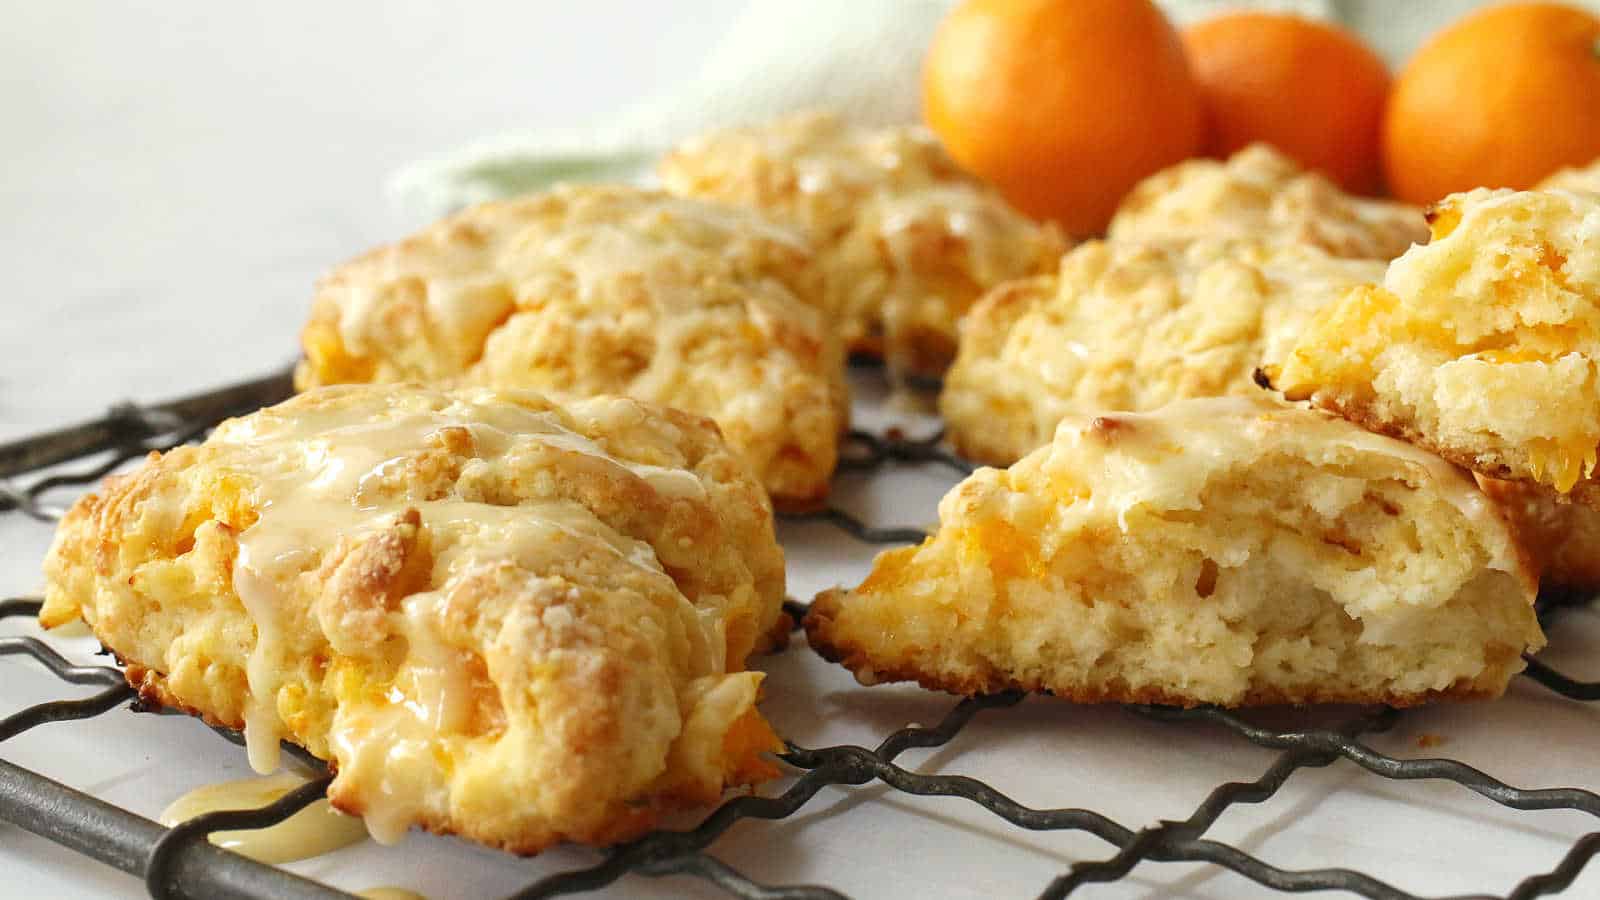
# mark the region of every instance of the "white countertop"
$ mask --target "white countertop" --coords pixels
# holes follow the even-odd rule
[[[161,399],[268,371],[291,360],[313,280],[328,265],[416,226],[389,210],[382,185],[398,164],[504,130],[575,125],[689,76],[736,2],[671,3],[546,2],[476,16],[425,3],[284,3],[258,8],[168,4],[13,4],[0,43],[2,262],[8,285],[0,311],[0,440],[94,416],[116,398]],[[1298,773],[1271,803],[1229,810],[1212,832],[1288,868],[1346,864],[1425,895],[1510,890],[1522,876],[1550,868],[1594,820],[1577,812],[1510,813],[1451,784],[1393,784],[1342,764]],[[768,883],[827,882],[857,897],[1030,897],[1074,861],[1108,857],[1113,849],[1085,834],[1020,832],[963,800],[908,797],[872,786],[827,790],[787,822],[738,824],[712,852]],[[1030,805],[1096,807],[1133,829],[1188,814],[1216,783],[1258,778],[1274,755],[1217,732],[1149,722],[1122,711],[1032,699],[1019,709],[985,714],[947,749],[908,752],[901,762],[923,770],[978,775]],[[82,725],[48,725],[0,747],[0,755],[150,816],[188,786],[245,773],[243,754],[193,722],[116,712]],[[1594,749],[1600,713],[1519,681],[1505,702],[1414,711],[1373,745],[1403,756],[1447,753],[1521,786],[1600,784]],[[871,743],[906,721],[935,722],[954,701],[907,687],[864,689],[799,645],[771,662],[769,713],[783,733],[803,744]],[[450,840],[414,835],[394,849],[363,845],[296,867],[346,889],[398,883],[437,897],[497,896],[541,874],[592,862],[594,854],[569,848],[524,861]],[[140,897],[137,881],[0,824],[0,897]],[[1148,863],[1123,882],[1084,890],[1090,898],[1227,898],[1273,896],[1232,874],[1198,866]],[[846,480],[841,503],[879,524],[927,524],[949,476],[932,468],[869,484]],[[819,526],[785,527],[795,596],[860,576],[873,552]],[[0,515],[0,596],[33,591],[49,528]],[[0,714],[57,689],[27,663],[0,658]],[[1555,634],[1554,662],[1586,660],[1600,643],[1600,615],[1580,613]],[[696,881],[627,878],[605,896],[716,896]],[[1572,897],[1600,896],[1598,864],[1569,891]],[[1417,750],[1421,734],[1442,736],[1441,748]]]

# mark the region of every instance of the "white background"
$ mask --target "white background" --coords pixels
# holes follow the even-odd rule
[[[96,415],[114,398],[161,399],[287,364],[315,276],[333,263],[415,226],[389,210],[382,184],[398,165],[500,131],[578,125],[689,79],[736,4],[592,1],[473,12],[417,3],[144,4],[8,3],[0,41],[0,440]],[[1507,814],[1451,785],[1399,785],[1370,778],[1344,763],[1297,775],[1278,800],[1230,811],[1214,831],[1283,866],[1354,865],[1423,894],[1509,890],[1523,874],[1552,867],[1570,841],[1597,824],[1579,813]],[[826,791],[791,822],[738,825],[715,852],[765,881],[831,883],[858,896],[1029,897],[1073,861],[1107,856],[1111,849],[1084,835],[1019,833],[962,801],[908,798],[877,787]],[[906,765],[979,775],[1034,805],[1098,807],[1132,828],[1187,815],[1213,784],[1258,777],[1272,757],[1225,736],[1145,722],[1122,712],[1034,700],[1019,710],[987,716],[949,750],[907,754]],[[4,746],[2,755],[150,815],[187,787],[244,772],[242,754],[190,722],[117,713],[88,724],[47,726]],[[1520,683],[1503,703],[1415,712],[1377,745],[1414,756],[1420,734],[1443,736],[1443,750],[1519,784],[1597,784],[1597,713]],[[800,647],[773,661],[770,713],[782,732],[803,743],[874,740],[905,721],[934,722],[952,702],[911,689],[862,689]],[[399,848],[358,847],[300,868],[346,888],[399,883],[438,898],[502,893],[533,876],[593,859],[573,849],[525,862],[444,839],[413,836]],[[0,824],[0,897],[142,897],[136,882]],[[1083,892],[1085,896],[1229,898],[1261,895],[1237,877],[1194,866],[1145,864],[1130,881]],[[818,528],[786,528],[795,595],[859,576],[871,553]],[[928,471],[869,488],[846,481],[846,503],[875,521],[925,524],[948,477]],[[0,516],[0,595],[34,590],[49,529]],[[0,659],[0,714],[57,689],[23,663]],[[1600,631],[1590,614],[1556,637],[1567,661],[1586,658]],[[694,882],[629,879],[613,895],[707,893]],[[1590,872],[1571,896],[1600,896],[1600,876]]]
[[[390,210],[383,184],[400,165],[502,131],[583,125],[656,90],[689,80],[737,3],[696,0],[685,14],[677,4],[588,0],[464,12],[454,3],[8,3],[0,50],[0,251],[5,281],[0,307],[0,438],[97,413],[111,396],[163,397],[279,366],[291,359],[314,279],[333,263],[415,226]]]

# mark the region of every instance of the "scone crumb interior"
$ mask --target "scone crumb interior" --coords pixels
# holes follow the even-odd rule
[[[922,545],[887,551],[860,587],[821,594],[805,623],[814,648],[852,669],[861,681],[915,680],[925,686],[970,695],[1020,687],[1085,701],[1241,704],[1332,702],[1418,703],[1438,697],[1496,697],[1521,665],[1521,652],[1544,643],[1532,613],[1533,577],[1499,512],[1463,473],[1420,451],[1320,413],[1253,400],[1190,400],[1151,414],[1107,414],[1065,420],[1054,441],[1007,470],[981,469],[941,501],[939,530]]]

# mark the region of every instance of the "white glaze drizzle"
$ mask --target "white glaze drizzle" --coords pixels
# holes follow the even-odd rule
[[[368,900],[428,900],[423,895],[406,889],[394,887],[374,887],[357,891],[355,896]]]
[[[315,570],[322,554],[342,537],[354,540],[393,523],[406,508],[417,508],[427,528],[447,537],[451,531],[475,531],[474,551],[443,555],[436,563],[452,571],[486,556],[534,561],[551,553],[552,534],[606,548],[654,577],[667,578],[649,545],[614,532],[577,504],[561,500],[508,508],[464,500],[423,500],[383,495],[378,487],[387,470],[406,454],[426,447],[429,437],[454,426],[469,430],[479,459],[504,454],[516,443],[539,443],[590,458],[639,478],[666,499],[704,497],[704,487],[692,472],[619,460],[590,439],[562,427],[553,416],[498,401],[459,403],[440,411],[422,411],[369,422],[371,410],[360,410],[361,419],[311,408],[302,415],[235,420],[219,430],[215,440],[250,445],[293,443],[303,452],[277,455],[261,477],[256,500],[260,518],[240,535],[234,574],[235,589],[256,627],[257,639],[247,663],[248,699],[244,711],[246,743],[253,769],[265,773],[276,769],[283,728],[276,701],[289,656],[282,613],[297,582]],[[463,691],[452,660],[437,653],[435,596],[421,594],[408,602],[396,630],[409,638],[413,664],[439,677],[420,680],[410,718],[441,729],[459,720]],[[380,822],[386,817],[369,810],[368,817],[387,838],[399,836]],[[346,746],[342,754],[365,758],[356,747]]]
[[[1118,461],[1107,456],[1104,478],[1115,483],[1109,490],[1095,492],[1095,503],[1103,496],[1117,498],[1118,523],[1126,529],[1126,513],[1173,485],[1203,485],[1207,480],[1203,471],[1217,460],[1235,457],[1242,446],[1260,444],[1259,428],[1292,428],[1299,441],[1384,456],[1409,464],[1421,471],[1446,500],[1483,533],[1506,535],[1506,525],[1499,511],[1467,473],[1433,454],[1402,441],[1369,432],[1329,414],[1276,402],[1264,395],[1183,400],[1152,411],[1140,413],[1112,412],[1093,417],[1073,416],[1063,421],[1058,431],[1073,434],[1075,446],[1096,439],[1115,449]],[[1490,565],[1504,572],[1519,571],[1513,542],[1507,539]],[[1096,420],[1127,424],[1127,428],[1097,429]],[[1104,432],[1105,438],[1090,437]]]
[[[319,798],[278,824],[266,828],[214,832],[207,836],[211,843],[261,862],[277,864],[319,856],[363,840],[368,835],[361,819],[343,814],[334,809],[325,798]],[[271,804],[307,782],[302,778],[289,772],[275,775],[204,785],[188,792],[171,803],[160,815],[159,822],[169,827],[210,812],[255,809]]]

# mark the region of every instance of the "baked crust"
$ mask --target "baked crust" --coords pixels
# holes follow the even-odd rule
[[[753,213],[630,186],[573,186],[526,198],[474,206],[395,244],[373,250],[335,269],[319,283],[302,340],[306,355],[295,380],[301,389],[327,384],[407,381],[531,388],[562,398],[618,394],[682,409],[715,419],[731,445],[748,459],[777,503],[805,506],[825,496],[848,415],[841,344],[820,308],[821,288],[809,244],[799,235]]]
[[[1540,483],[1591,505],[1600,504],[1600,488],[1594,477],[1600,434],[1600,195],[1571,192],[1520,192],[1479,190],[1450,196],[1430,212],[1434,239],[1391,263],[1382,285],[1355,289],[1317,314],[1281,367],[1266,366],[1267,380],[1291,399],[1308,399],[1371,430],[1401,437],[1488,477]]]
[[[1385,266],[1379,261],[1342,259],[1310,246],[1252,239],[1154,243],[1090,241],[1065,255],[1058,274],[1002,285],[979,302],[963,322],[961,352],[945,379],[939,403],[953,443],[968,458],[994,465],[1008,465],[1049,440],[1059,420],[1077,411],[1153,409],[1178,398],[1256,394],[1253,372],[1264,362],[1281,361],[1315,311],[1353,286],[1382,279]]]
[[[845,638],[839,644],[828,643],[829,635],[839,635],[842,630],[835,622],[850,594],[843,589],[832,589],[817,595],[807,615],[808,631],[815,630],[819,637],[812,644],[820,656],[853,671],[872,671],[872,683],[913,682],[926,689],[969,697],[1015,690],[1048,695],[1077,703],[1151,704],[1191,708],[1199,705],[1191,695],[1162,686],[1150,685],[1131,686],[1124,680],[1109,680],[1104,683],[1064,686],[1040,674],[1013,675],[991,665],[974,672],[931,672],[913,667],[882,669],[875,666],[868,649]],[[1311,685],[1301,685],[1290,691],[1271,685],[1251,688],[1229,705],[1238,707],[1351,703],[1350,697]],[[1501,692],[1479,688],[1468,682],[1458,682],[1443,690],[1365,694],[1360,702],[1406,708],[1439,700],[1473,700],[1497,698]]]
[[[896,372],[937,377],[956,353],[957,322],[979,296],[1002,282],[1050,271],[1067,244],[1057,228],[1032,221],[1006,204],[996,192],[962,172],[923,128],[861,129],[829,114],[804,113],[753,127],[725,130],[687,141],[664,158],[658,170],[663,185],[674,193],[752,208],[804,230],[816,244],[835,325],[849,350],[884,357]]]
[[[780,746],[755,707],[761,677],[743,663],[778,628],[785,581],[767,497],[709,420],[620,398],[598,398],[559,406],[533,393],[470,389],[453,393],[396,385],[322,388],[219,427],[205,443],[157,455],[77,502],[63,518],[47,560],[43,624],[50,628],[81,617],[120,659],[141,698],[244,731],[257,768],[272,767],[280,737],[299,744],[337,769],[329,799],[387,839],[416,826],[527,854],[561,840],[608,844],[645,831],[667,810],[713,803],[728,786],[757,782],[776,773],[759,755]]]
[[[1296,163],[1265,144],[1256,144],[1239,151],[1225,161],[1198,159],[1186,161],[1147,178],[1127,194],[1109,226],[1108,236],[1115,241],[1185,240],[1226,237],[1266,238],[1316,247],[1338,257],[1390,260],[1428,237],[1422,209],[1404,204],[1348,195],[1321,174],[1303,171]]]
[[[1502,513],[1462,471],[1407,444],[1374,435],[1326,414],[1257,397],[1178,401],[1153,413],[1113,413],[1065,419],[1051,442],[1007,470],[981,469],[943,498],[938,531],[921,545],[881,553],[863,585],[822,593],[804,621],[812,648],[852,670],[866,684],[902,680],[965,695],[1012,689],[1046,692],[1084,702],[1247,705],[1283,703],[1415,703],[1498,696],[1522,665],[1521,654],[1545,643],[1533,612],[1535,578]]]
[[[1502,481],[1479,475],[1478,480],[1483,490],[1505,510],[1520,544],[1525,548],[1539,577],[1541,587],[1590,592],[1600,590],[1600,510],[1560,495],[1548,487],[1526,482]]]
[[[1578,191],[1600,194],[1600,157],[1585,166],[1562,169],[1548,177],[1537,186],[1536,190],[1547,191],[1557,190]]]

